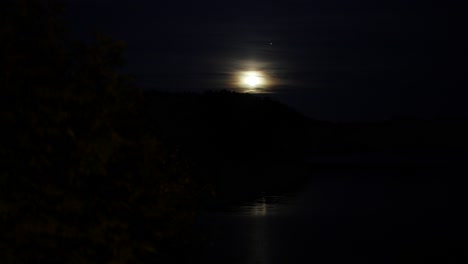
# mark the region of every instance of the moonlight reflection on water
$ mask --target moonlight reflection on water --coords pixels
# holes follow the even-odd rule
[[[283,214],[287,212],[291,209],[290,206],[296,203],[294,196],[261,196],[251,203],[247,203],[241,206],[234,210],[235,213],[239,215],[254,217],[264,217],[273,216],[279,214]]]

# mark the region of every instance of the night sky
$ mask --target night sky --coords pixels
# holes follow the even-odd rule
[[[126,57],[127,61],[126,71],[136,76],[138,85],[146,89],[174,91],[197,91],[227,89],[242,92],[263,93],[291,106],[312,118],[339,121],[381,120],[401,116],[438,117],[450,117],[463,115],[468,112],[465,103],[465,71],[463,11],[445,2],[425,1],[353,1],[347,0],[251,1],[204,1],[70,0],[67,12],[73,33],[82,39],[97,29],[127,43]],[[237,80],[241,71],[262,71],[267,82],[263,88],[249,91],[238,85]]]

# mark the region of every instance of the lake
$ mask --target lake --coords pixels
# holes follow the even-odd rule
[[[203,241],[197,248],[198,256],[194,260],[199,263],[240,263],[244,264],[309,263],[458,263],[463,256],[468,240],[464,234],[466,230],[463,216],[466,209],[464,202],[465,195],[461,173],[457,176],[455,170],[449,172],[443,169],[422,169],[400,170],[374,169],[367,170],[339,171],[324,171],[314,174],[309,182],[296,194],[283,195],[261,194],[253,201],[215,211],[205,211],[200,214],[197,227]]]

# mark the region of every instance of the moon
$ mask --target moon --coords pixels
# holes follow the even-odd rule
[[[242,86],[246,88],[253,89],[258,88],[264,85],[265,83],[265,78],[261,72],[253,71],[249,71],[247,72],[243,72],[240,77],[240,81]]]

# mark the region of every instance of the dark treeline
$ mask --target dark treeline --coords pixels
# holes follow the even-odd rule
[[[468,149],[468,142],[466,138],[466,120],[406,118],[402,117],[384,121],[364,123],[335,123],[319,121],[303,116],[292,109],[278,102],[262,96],[232,92],[223,90],[203,93],[175,93],[151,91],[144,92],[145,102],[145,114],[149,124],[154,126],[156,133],[182,155],[192,162],[195,176],[200,182],[211,184],[216,192],[216,200],[239,201],[265,191],[280,192],[293,190],[317,168],[340,169],[375,167],[391,167],[395,169],[426,167],[451,167],[461,165]],[[326,162],[320,157],[325,157]]]
[[[213,186],[217,200],[230,200],[234,201],[247,198],[263,191],[278,191],[283,188],[284,192],[296,184],[298,175],[291,172],[304,166],[303,160],[311,149],[319,149],[322,141],[330,127],[328,123],[311,120],[288,107],[267,97],[221,90],[202,93],[175,93],[148,91],[144,92],[146,116],[158,135],[185,157],[192,162],[196,177],[201,182]]]
[[[395,170],[420,169],[465,170],[464,165],[468,156],[468,141],[465,135],[468,133],[468,120],[461,118],[429,118],[400,117],[377,122],[359,123],[345,123],[333,124],[326,129],[330,132],[322,138],[321,149],[315,149],[310,152],[315,159],[310,160],[309,164],[311,169],[326,168],[324,169],[382,168]],[[319,157],[328,157],[323,160]]]
[[[288,107],[266,97],[261,97],[249,94],[243,94],[224,90],[222,91],[212,91],[200,94],[192,93],[169,93],[148,91],[144,93],[146,110],[145,111],[152,123],[158,126],[157,130],[161,137],[173,144],[182,146],[184,151],[189,151],[189,155],[200,154],[226,159],[243,161],[248,160],[295,160],[303,157],[313,141],[310,137],[311,121]]]
[[[468,140],[466,137],[468,120],[464,119],[436,118],[409,118],[401,117],[389,120],[369,123],[341,124],[334,124],[335,138],[338,143],[333,149],[331,141],[328,149],[336,152],[379,152],[398,154],[453,155],[461,155],[466,154],[468,147]]]

